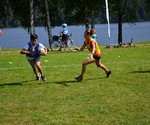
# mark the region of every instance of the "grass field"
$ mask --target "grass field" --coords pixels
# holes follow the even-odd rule
[[[150,125],[150,41],[143,44],[137,44],[136,47],[126,48],[114,48],[106,49],[102,46],[101,49],[103,55],[101,59],[103,64],[105,64],[112,72],[111,78],[105,78],[105,73],[94,64],[89,65],[85,74],[83,82],[76,82],[74,78],[80,74],[81,70],[81,64],[88,54],[87,50],[80,52],[49,52],[47,56],[42,58],[42,64],[45,76],[46,76],[47,80],[46,82],[40,81],[35,81],[35,77],[24,55],[20,55],[18,50],[3,50],[0,54],[0,124],[3,125]]]

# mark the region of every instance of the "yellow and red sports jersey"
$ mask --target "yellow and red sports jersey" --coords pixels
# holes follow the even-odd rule
[[[86,40],[85,39],[84,43],[89,51],[92,52],[92,48],[93,50],[92,46],[92,42],[96,43],[95,44],[95,50],[94,55],[100,57],[101,56],[101,52],[97,42],[92,38],[88,41]]]

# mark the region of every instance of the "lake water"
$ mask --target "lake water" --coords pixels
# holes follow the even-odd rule
[[[2,37],[0,37],[0,43],[2,47],[3,48],[23,48],[29,40],[29,36],[28,31],[22,28],[6,28],[1,30],[3,31]],[[131,40],[131,38],[133,38],[133,42],[150,41],[150,22],[138,22],[133,25],[132,26],[127,23],[123,23],[122,27],[123,31],[123,42],[130,42]],[[99,25],[95,25],[95,28],[98,36],[98,40],[97,40],[99,44],[116,44],[118,39],[118,25],[116,24],[110,24],[110,32],[111,36],[110,38],[108,37],[107,24],[97,24]],[[80,46],[83,44],[84,39],[83,34],[85,30],[85,26],[81,26],[68,26],[69,32],[74,34],[73,35],[72,37],[77,45]],[[39,37],[39,42],[43,43],[45,46],[49,47],[48,38],[47,32],[45,28],[41,27],[36,27],[36,33]],[[60,31],[61,27],[54,27],[56,28],[52,28],[52,35],[58,35]]]

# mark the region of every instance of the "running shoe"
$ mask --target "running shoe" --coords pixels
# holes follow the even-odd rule
[[[45,76],[43,76],[41,77],[43,81],[47,81],[46,80]]]
[[[40,77],[38,76],[36,76],[36,81],[39,81],[40,79]]]
[[[107,70],[106,76],[107,74],[106,78],[108,78],[110,76],[111,72],[110,69],[108,72]]]
[[[83,77],[79,76],[74,78],[79,82],[81,82],[83,79]]]

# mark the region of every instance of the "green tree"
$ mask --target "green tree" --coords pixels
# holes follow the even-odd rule
[[[26,1],[28,0],[18,0],[20,1],[16,0],[10,0],[10,5],[13,11],[13,19],[15,20],[19,20],[21,24],[21,26],[25,27],[23,28],[28,28],[28,31],[30,31],[30,0]]]
[[[0,3],[0,20],[7,20],[12,19],[13,21],[18,20],[20,21],[21,25],[22,26],[29,29],[30,32],[30,29],[31,21],[34,17],[34,23],[32,23],[36,26],[43,26],[47,27],[54,26],[58,26],[65,22],[70,25],[77,24],[85,25],[87,29],[88,28],[90,23],[92,28],[93,26],[94,28],[95,20],[98,19],[98,18],[104,22],[106,22],[105,7],[105,0],[76,0],[72,1],[68,0],[46,0],[48,4],[46,4],[45,0],[33,0],[33,3],[34,15],[31,20],[31,16],[30,11],[31,13],[30,2],[32,0],[2,0]],[[150,1],[148,0],[108,0],[109,4],[110,22],[113,22],[117,17],[118,27],[118,44],[122,45],[122,24],[124,21],[131,22],[135,22],[139,20],[138,16],[140,15],[141,20],[145,15],[150,14],[149,8],[150,6]],[[51,34],[49,29],[48,28],[49,36],[50,34],[49,39],[51,36]],[[144,9],[145,6],[148,9]],[[46,8],[45,4],[46,5],[47,5],[47,9]]]
[[[122,23],[125,21],[123,20],[127,20],[129,22],[133,22],[137,20],[137,12],[140,4],[140,0],[118,0],[120,1],[113,0],[109,0],[110,14],[111,15],[116,15],[115,17],[119,18],[118,19],[118,43],[121,47],[122,43]]]
[[[47,29],[49,41],[49,47],[50,45],[52,35],[51,28],[51,22],[50,17],[48,4],[48,0],[45,0],[45,7],[47,20]]]
[[[150,0],[144,0],[144,3],[148,3],[146,5],[146,10],[148,15],[150,16]]]
[[[12,19],[13,15],[12,10],[9,4],[10,4],[10,1],[8,0],[2,0],[0,3],[0,21],[2,21],[0,25],[0,27],[4,27],[5,26],[9,27],[10,23],[10,22],[14,21]]]
[[[105,1],[103,0],[76,0],[72,1],[68,0],[64,0],[64,12],[65,14],[64,19],[69,20],[74,23],[85,25],[87,29],[89,26],[89,24],[92,24],[92,27],[94,27],[94,22],[96,17],[100,12],[103,7]]]
[[[35,33],[34,19],[34,9],[33,0],[29,0],[30,12],[30,35]]]

